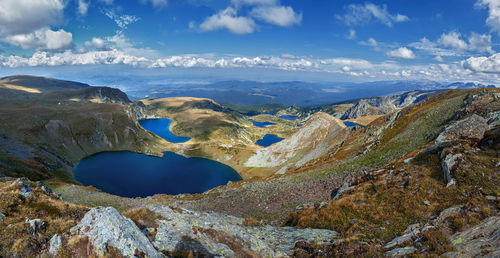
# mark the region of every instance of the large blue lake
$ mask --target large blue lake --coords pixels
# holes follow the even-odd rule
[[[164,157],[157,157],[125,151],[117,152],[104,152],[93,155],[81,160],[73,170],[75,179],[83,185],[91,185],[107,193],[125,197],[144,197],[156,194],[165,194],[200,193],[218,186],[226,184],[230,181],[238,181],[242,179],[237,172],[228,166],[212,160],[201,158],[186,158],[171,152],[164,152]]]
[[[276,123],[266,121],[264,122],[253,121],[253,125],[260,128],[264,128],[270,125],[276,125]]]
[[[178,136],[174,134],[170,131],[170,126],[173,120],[169,119],[146,119],[144,120],[140,120],[139,122],[142,127],[147,130],[152,132],[168,141],[172,143],[182,143],[186,142],[190,140],[190,137]]]
[[[256,144],[265,147],[267,147],[275,143],[282,141],[285,138],[282,138],[274,134],[266,134],[263,138],[256,141]]]

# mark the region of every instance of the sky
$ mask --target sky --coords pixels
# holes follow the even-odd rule
[[[266,81],[299,80],[308,81],[354,81],[403,80],[466,81],[500,84],[500,15],[500,0],[428,0],[358,1],[336,0],[90,0],[0,0],[0,75],[20,74],[36,74],[88,81],[96,83],[124,83],[131,78],[138,77],[190,82],[238,79]]]

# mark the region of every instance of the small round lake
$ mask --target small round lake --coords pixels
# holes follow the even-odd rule
[[[261,146],[263,147],[267,147],[275,143],[282,141],[285,138],[282,138],[274,134],[266,134],[263,138],[256,141],[256,144]]]
[[[200,193],[218,186],[226,184],[230,181],[238,181],[242,179],[236,171],[228,166],[212,160],[201,158],[187,158],[171,152],[164,152],[164,157],[157,157],[126,151],[103,152],[87,157],[79,162],[73,171],[75,179],[82,184],[87,186],[91,185],[105,192],[124,197],[145,197],[157,194],[168,194],[173,195],[187,193]]]
[[[283,116],[279,116],[278,118],[291,121],[295,121],[297,118],[296,116],[288,115],[281,115]]]
[[[264,128],[270,125],[276,125],[276,123],[266,121],[264,122],[253,121],[253,125],[260,128]]]
[[[174,134],[170,131],[170,128],[172,121],[171,119],[145,119],[139,121],[140,125],[145,129],[152,132],[161,137],[169,142],[174,143],[183,143],[188,141],[191,139],[190,137],[178,136]]]

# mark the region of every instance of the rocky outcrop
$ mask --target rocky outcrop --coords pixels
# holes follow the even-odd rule
[[[451,242],[454,247],[455,251],[446,253],[443,255],[446,257],[500,257],[500,216],[494,216],[484,220],[477,225],[465,231],[454,234],[451,238]]]
[[[151,209],[164,218],[159,221],[160,225],[156,231],[153,243],[156,248],[165,253],[188,252],[190,251],[201,256],[213,256],[236,257],[248,256],[259,257],[276,257],[292,255],[295,244],[299,241],[309,241],[315,243],[332,242],[338,234],[334,231],[317,229],[297,229],[290,227],[256,226],[244,226],[244,219],[213,212],[195,212],[178,208],[174,209],[167,207],[156,207]]]
[[[50,239],[49,243],[50,247],[49,250],[49,254],[56,256],[57,254],[60,249],[62,245],[62,237],[56,234]]]
[[[453,123],[445,128],[439,135],[436,139],[435,144],[439,147],[449,147],[463,142],[467,143],[471,143],[476,142],[483,138],[484,134],[488,128],[488,121],[484,118],[475,114],[474,114],[466,118]]]
[[[120,253],[126,257],[130,257],[136,255],[145,255],[149,257],[161,257],[161,255],[152,245],[147,238],[131,220],[123,216],[115,209],[111,207],[100,207],[93,209],[86,213],[83,219],[74,227],[70,230],[73,234],[81,236],[87,236],[98,254],[103,255],[106,251],[107,245],[116,248]]]
[[[17,187],[19,189],[20,193],[20,194],[24,199],[30,196],[32,192],[32,189],[21,179],[16,179],[15,181],[11,183],[11,186]]]
[[[390,113],[398,109],[400,109],[419,102],[434,94],[439,93],[436,91],[414,91],[396,95],[392,95],[372,98],[362,99],[358,101],[342,115],[341,120],[357,118],[364,116],[375,115],[381,115]]]
[[[256,226],[245,226],[245,220],[240,218],[213,212],[195,212],[184,209],[162,206],[149,208],[157,215],[156,228],[146,228],[142,231],[129,219],[123,216],[113,208],[95,208],[86,213],[84,217],[71,231],[75,237],[88,237],[92,249],[99,255],[105,255],[110,246],[126,257],[136,256],[157,257],[183,255],[191,254],[204,257],[280,257],[292,255],[296,242],[303,241],[320,244],[334,242],[337,235],[335,231],[316,229],[297,229],[290,227]],[[50,242],[51,246],[50,253],[52,254],[52,245],[57,246],[58,240],[56,234]]]

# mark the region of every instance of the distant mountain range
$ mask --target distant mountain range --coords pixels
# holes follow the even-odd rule
[[[188,96],[193,97],[209,98],[221,103],[228,103],[242,105],[256,105],[274,103],[290,106],[295,104],[303,107],[308,106],[336,103],[354,99],[373,97],[419,90],[424,91],[435,90],[468,88],[491,87],[496,86],[467,82],[444,83],[432,81],[384,81],[361,83],[335,82],[333,83],[312,83],[296,81],[284,82],[229,81],[224,81],[210,84],[185,84],[181,85],[175,84],[147,86],[141,86],[126,92],[134,98],[142,98],[146,97],[155,98]]]

